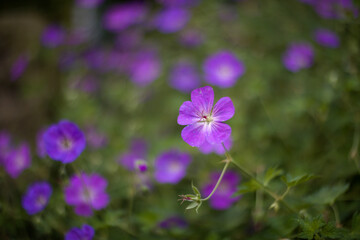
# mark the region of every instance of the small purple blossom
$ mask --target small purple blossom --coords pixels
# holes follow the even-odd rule
[[[29,61],[28,57],[26,55],[22,55],[18,57],[13,64],[11,70],[11,80],[14,81],[21,77],[25,71],[28,65]]]
[[[50,25],[46,28],[45,28],[42,34],[41,39],[42,44],[46,47],[50,48],[54,48],[62,44],[65,38],[65,32],[63,28],[57,25]]]
[[[10,150],[6,156],[4,160],[4,164],[5,168],[9,175],[13,178],[17,178],[22,172],[24,170],[30,167],[31,163],[31,155],[29,146],[25,142],[18,147],[18,148]]]
[[[87,66],[91,69],[98,70],[104,70],[105,66],[105,62],[106,56],[105,52],[103,49],[94,47],[94,48],[88,50],[84,53],[83,57]]]
[[[176,32],[180,30],[186,25],[190,18],[190,14],[188,10],[180,8],[176,8],[172,7],[163,10],[155,17],[154,22],[155,27],[161,32],[164,33],[172,33]]]
[[[131,81],[132,81],[137,85],[143,87],[148,85],[158,78],[161,72],[161,64],[157,54],[151,51],[142,51],[140,52],[139,52],[134,55],[129,67],[130,77]]]
[[[170,74],[170,84],[173,88],[186,93],[191,91],[196,88],[198,88],[201,84],[200,76],[195,66],[191,63],[186,61],[182,61],[182,62],[177,63],[173,68]]]
[[[77,125],[67,120],[62,120],[57,124],[51,125],[46,131],[43,138],[45,143],[45,147],[47,155],[54,160],[61,161],[63,164],[72,162],[80,155],[85,148],[86,143],[84,135]]]
[[[242,196],[235,197],[231,197],[237,190],[238,185],[240,181],[240,177],[237,173],[232,171],[229,171],[225,173],[223,178],[219,186],[215,192],[210,199],[210,206],[217,210],[223,210],[229,208],[235,202],[239,200]],[[213,173],[210,177],[210,183],[209,183],[203,187],[202,192],[204,196],[208,196],[211,192],[215,186],[218,179],[221,173]]]
[[[43,129],[39,131],[36,138],[37,148],[37,153],[40,158],[45,158],[46,156],[46,149],[44,139],[45,129]]]
[[[49,201],[50,197],[52,193],[52,189],[51,185],[47,182],[36,182],[31,185],[28,188],[22,199],[22,205],[23,207],[29,215],[32,215],[42,211],[47,205]]]
[[[353,4],[352,0],[317,0],[312,2],[312,4],[316,12],[322,17],[328,19],[342,19],[346,17],[347,13],[349,13],[355,17],[359,16],[358,15],[358,8]]]
[[[138,165],[143,165],[147,162],[143,163],[141,162],[145,160],[147,152],[147,143],[142,139],[133,139],[131,143],[130,151],[123,154],[119,157],[118,162],[120,164],[124,167],[130,171],[134,171],[137,170],[141,171],[138,167],[140,166]]]
[[[65,240],[92,240],[94,236],[95,232],[93,228],[89,225],[85,224],[83,224],[81,228],[74,227],[67,232],[65,236]]]
[[[70,205],[75,207],[75,213],[81,216],[89,217],[93,214],[93,210],[99,210],[104,208],[108,205],[109,201],[109,196],[106,192],[107,183],[106,179],[101,176],[97,174],[88,174],[82,173],[79,175],[75,175],[71,177],[69,184],[65,189],[64,193],[65,195],[65,202]]]
[[[200,151],[205,154],[210,154],[208,153],[214,152],[219,155],[221,155],[225,154],[225,151],[223,146],[222,143],[218,144],[212,144],[206,141],[199,147],[199,149]],[[232,141],[231,137],[228,137],[223,143],[226,149],[229,150],[231,149],[232,145]]]
[[[88,8],[93,8],[98,6],[105,0],[76,0],[77,5],[81,7]]]
[[[205,80],[209,83],[215,85],[219,87],[224,88],[232,87],[237,81],[245,72],[245,67],[243,63],[232,53],[227,51],[220,51],[210,56],[204,63],[203,68],[205,75]]]
[[[187,168],[192,161],[191,157],[188,153],[182,152],[178,150],[170,150],[163,153],[155,159],[155,169],[154,176],[156,180],[160,183],[165,183],[176,184],[185,177]]]
[[[158,226],[163,229],[170,229],[175,228],[184,229],[188,227],[188,222],[182,217],[176,216],[172,216],[165,219],[160,222],[159,222]]]
[[[103,20],[104,28],[110,31],[117,32],[121,31],[127,28],[132,25],[140,23],[144,20],[147,10],[145,5],[138,2],[128,2],[130,3],[117,4],[108,9],[105,13]]]
[[[333,48],[337,48],[339,46],[340,42],[339,37],[334,32],[327,29],[317,29],[314,34],[314,38],[317,43],[325,47]]]
[[[194,147],[200,147],[206,141],[212,144],[219,144],[229,138],[231,134],[231,127],[223,122],[232,118],[235,113],[235,109],[232,100],[228,97],[221,98],[213,108],[214,98],[214,92],[212,87],[206,86],[192,91],[191,96],[191,101],[187,101],[182,104],[179,110],[179,115],[177,121],[179,125],[188,125],[182,131],[181,136],[185,142]]]
[[[283,56],[282,60],[284,65],[289,71],[293,72],[297,72],[302,69],[309,68],[312,66],[314,57],[314,52],[312,46],[307,43],[303,42],[301,43],[293,43],[289,45],[286,51]]]

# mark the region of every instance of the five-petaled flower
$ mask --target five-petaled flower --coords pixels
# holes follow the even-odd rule
[[[212,87],[206,86],[204,87],[193,90],[191,94],[191,101],[187,101],[182,104],[179,111],[179,115],[177,121],[179,125],[188,125],[182,131],[181,136],[185,142],[194,147],[199,147],[206,141],[212,144],[219,144],[226,140],[231,134],[231,127],[223,122],[232,118],[235,112],[235,109],[232,100],[228,97],[221,98],[213,108],[214,94]]]

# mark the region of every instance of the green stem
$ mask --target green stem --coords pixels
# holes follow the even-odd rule
[[[338,210],[335,204],[332,204],[330,205],[334,213],[336,224],[337,227],[341,227],[341,224]]]
[[[200,201],[206,201],[211,198],[211,197],[215,192],[220,184],[225,173],[231,161],[231,160],[227,158],[225,161],[226,161],[226,163],[217,182],[211,193],[205,198],[204,199],[200,199]]]

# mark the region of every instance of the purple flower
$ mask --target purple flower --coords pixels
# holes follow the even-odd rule
[[[81,175],[75,175],[71,177],[69,184],[65,189],[65,202],[70,205],[75,207],[75,213],[81,216],[90,217],[93,213],[93,209],[98,210],[105,208],[109,202],[109,197],[105,190],[107,186],[107,181],[101,176],[97,174],[92,174],[88,175],[84,173],[79,174]]]
[[[140,31],[131,29],[120,33],[117,35],[115,43],[117,48],[120,49],[125,50],[134,49],[139,46],[143,38],[142,34]]]
[[[188,222],[182,217],[176,216],[173,216],[169,217],[160,222],[158,225],[160,228],[167,229],[177,228],[184,229],[188,227]]]
[[[225,173],[223,178],[219,186],[215,192],[210,199],[210,206],[215,209],[219,210],[223,210],[229,208],[235,202],[240,199],[241,196],[235,197],[231,196],[237,191],[237,187],[240,181],[240,177],[237,173],[232,171],[229,171]],[[204,186],[202,190],[204,196],[208,196],[211,192],[215,186],[218,179],[221,173],[212,173],[210,179],[210,183]]]
[[[312,66],[314,57],[314,53],[313,49],[311,45],[303,42],[304,43],[292,43],[287,49],[285,53],[282,58],[284,66],[290,71],[292,72],[296,72],[300,70],[305,68],[309,68]]]
[[[143,51],[136,54],[135,55],[129,67],[131,81],[132,81],[139,86],[143,87],[148,85],[158,78],[161,72],[161,65],[160,61],[158,57],[154,52],[148,51]]]
[[[0,164],[1,166],[4,162],[7,155],[11,148],[11,139],[10,134],[4,131],[1,131],[0,134]]]
[[[87,65],[90,69],[99,70],[103,70],[105,66],[105,60],[106,58],[104,50],[99,48],[94,48],[87,50],[84,54],[84,59]]]
[[[65,240],[92,240],[94,236],[95,232],[93,228],[89,225],[85,224],[83,224],[82,228],[77,228],[75,227],[71,229],[67,232],[65,236]]]
[[[127,28],[132,25],[137,24],[143,21],[145,17],[147,10],[145,5],[138,2],[133,2],[131,3],[117,4],[113,6],[105,12],[104,18],[103,20],[104,28],[110,31],[118,32],[123,30]]]
[[[206,141],[199,147],[199,149],[200,151],[205,154],[210,154],[208,153],[214,152],[218,154],[218,155],[222,155],[226,153],[225,152],[224,148],[221,143],[219,144],[212,144]],[[232,145],[232,140],[230,136],[228,139],[227,139],[223,142],[227,150],[230,150]]]
[[[101,4],[104,0],[76,0],[77,5],[81,7],[88,8],[92,8],[96,7]]]
[[[45,129],[41,129],[37,135],[36,141],[37,143],[37,153],[40,158],[45,158],[46,156],[46,150],[45,143],[44,139]]]
[[[221,98],[213,108],[214,96],[214,92],[212,87],[206,86],[192,91],[191,96],[191,101],[187,101],[182,104],[179,110],[179,115],[177,121],[179,125],[188,125],[182,131],[181,136],[185,142],[194,147],[200,147],[206,141],[212,144],[218,144],[226,140],[231,134],[231,127],[223,122],[232,118],[235,112],[235,109],[231,99],[228,97]]]
[[[118,162],[120,164],[124,167],[130,171],[132,171],[139,170],[141,173],[143,169],[144,170],[146,171],[147,167],[145,160],[147,152],[147,143],[142,139],[134,139],[131,144],[130,151],[123,154],[119,157]]]
[[[72,162],[81,154],[84,149],[86,144],[85,137],[82,131],[78,127],[77,125],[67,120],[62,120],[57,124],[51,125],[46,131],[43,138],[45,143],[45,147],[47,155],[54,160],[60,161],[63,163],[68,163]]]
[[[25,55],[20,55],[13,64],[11,70],[11,79],[12,81],[16,80],[22,76],[22,75],[25,71],[28,65],[29,61],[28,57]]]
[[[188,30],[183,31],[180,33],[179,42],[183,45],[187,47],[196,47],[200,45],[204,42],[204,36],[200,31],[192,29],[188,29]]]
[[[22,199],[22,205],[23,207],[29,215],[32,215],[42,211],[47,205],[49,201],[50,197],[52,193],[52,189],[51,185],[47,182],[36,182],[31,185],[28,188]]]
[[[237,81],[245,72],[245,67],[243,63],[232,53],[227,51],[220,51],[210,56],[204,63],[203,67],[205,74],[205,79],[208,83],[224,88],[232,87]]]
[[[156,180],[160,183],[165,183],[176,184],[185,177],[187,168],[192,161],[191,157],[188,153],[182,152],[178,150],[170,150],[163,153],[155,159],[155,170],[154,175]]]
[[[339,37],[332,31],[325,29],[317,29],[314,34],[314,38],[317,43],[323,46],[331,48],[336,48],[339,46],[340,42]]]
[[[312,3],[315,10],[321,17],[328,19],[341,19],[345,18],[346,14],[346,12],[350,13],[355,17],[359,16],[358,15],[358,9],[352,2],[352,0],[317,0]]]
[[[6,156],[4,160],[4,164],[5,168],[8,173],[12,178],[16,178],[21,174],[23,170],[27,169],[31,164],[31,156],[30,149],[28,145],[28,144],[23,143],[16,149],[12,149]]]
[[[177,63],[173,68],[170,75],[170,85],[174,88],[180,91],[185,92],[189,92],[194,89],[200,86],[201,85],[200,78],[200,77],[194,65],[189,62],[183,61],[178,63]]]
[[[86,127],[85,132],[86,139],[89,146],[95,149],[98,149],[104,147],[107,143],[107,139],[105,135],[97,130],[94,125],[90,125]]]
[[[160,32],[165,33],[171,33],[176,32],[180,30],[186,25],[190,18],[190,14],[188,10],[180,8],[175,8],[171,7],[173,8],[168,8],[163,10],[155,17],[154,22],[155,26]]]
[[[63,29],[60,26],[56,25],[51,25],[44,29],[44,30],[41,37],[41,41],[44,46],[50,48],[54,48],[62,44],[65,38],[65,33]]]

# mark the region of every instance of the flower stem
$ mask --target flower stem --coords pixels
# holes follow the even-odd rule
[[[226,162],[219,178],[215,186],[212,191],[206,198],[202,199],[199,200],[203,201],[206,201],[211,198],[211,197],[215,192],[220,184],[225,173],[231,161],[231,160],[227,158],[225,161]]]
[[[339,212],[335,204],[331,204],[330,206],[332,209],[333,210],[336,223],[337,228],[338,227],[341,227],[340,217],[339,216]]]

